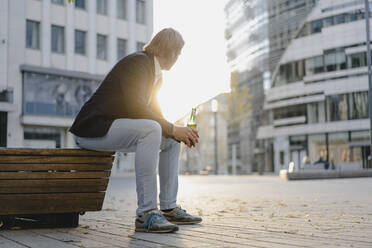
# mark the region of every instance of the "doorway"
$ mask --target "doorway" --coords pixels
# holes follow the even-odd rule
[[[363,146],[361,147],[362,149],[362,161],[363,169],[370,169],[372,168],[371,161],[371,155],[370,146]]]
[[[0,147],[6,147],[7,145],[7,112],[0,112]]]

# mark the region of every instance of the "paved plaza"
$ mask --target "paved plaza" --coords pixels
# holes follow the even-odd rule
[[[372,178],[293,181],[286,182],[275,176],[180,176],[179,204],[190,212],[203,217],[203,222],[199,225],[180,226],[178,233],[166,234],[134,233],[134,222],[136,205],[135,178],[129,177],[111,178],[103,209],[103,211],[87,213],[80,218],[80,226],[75,228],[12,230],[0,231],[0,248],[33,247],[37,248],[80,247],[94,248],[115,247],[368,247],[372,247]]]

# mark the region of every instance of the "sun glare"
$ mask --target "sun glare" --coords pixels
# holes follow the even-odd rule
[[[190,111],[194,107],[201,103],[206,101],[220,93],[229,91],[229,72],[225,55],[224,26],[225,28],[223,8],[225,1],[205,0],[201,1],[195,0],[163,0],[159,1],[154,1],[154,33],[166,27],[170,27],[174,28],[180,32],[185,40],[185,44],[182,53],[174,67],[169,71],[163,71],[163,86],[159,93],[159,102],[166,118],[170,121],[174,122]]]

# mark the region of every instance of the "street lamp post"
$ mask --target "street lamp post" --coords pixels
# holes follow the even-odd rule
[[[368,0],[365,0],[365,12],[366,28],[366,32],[367,44],[366,42],[367,50],[367,54],[368,74],[369,94],[369,105],[370,125],[370,150],[372,150],[372,95],[371,88],[372,90],[371,65],[371,57],[370,38],[370,22],[369,24],[370,17],[369,4]]]
[[[218,105],[218,101],[215,99],[213,99],[212,102],[212,111],[214,115],[214,151],[215,169],[215,174],[218,175],[218,158],[217,149],[218,145],[217,141],[217,117]]]

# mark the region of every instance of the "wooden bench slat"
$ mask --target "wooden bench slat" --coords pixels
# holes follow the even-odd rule
[[[13,156],[3,155],[5,156],[0,156],[0,163],[89,163],[93,164],[102,163],[112,163],[114,159],[114,157],[82,157],[60,156],[53,156],[55,157],[49,156]]]
[[[47,194],[0,194],[0,215],[17,214],[33,214],[56,213],[78,212],[93,211],[97,211],[101,210],[105,194],[104,192],[99,192],[95,193],[69,193]]]
[[[73,192],[92,192],[105,191],[108,183],[108,179],[45,179],[39,180],[0,180],[0,193],[47,193],[54,192],[52,193]]]
[[[49,148],[51,149],[43,149],[23,148],[0,148],[0,156],[3,155],[31,155],[52,156],[61,156],[65,155],[70,156],[97,156],[101,157],[106,156],[113,156],[115,152],[104,152],[96,151],[81,149],[58,149],[60,148],[55,149]]]
[[[37,164],[23,164],[25,163],[18,164],[14,163],[10,164],[6,164],[2,163],[0,158],[0,171],[18,171],[23,170],[30,171],[35,170],[39,171],[56,170],[62,170],[64,171],[75,170],[94,171],[111,170],[112,166],[112,162],[100,164],[89,164],[85,163],[77,164],[69,164],[65,163],[57,164],[52,163],[48,164],[43,163]]]
[[[77,172],[31,172],[27,171],[25,172],[0,172],[0,179],[54,179],[73,178],[77,179],[78,178],[84,179],[85,178],[108,178],[110,175],[110,171],[103,171]]]

